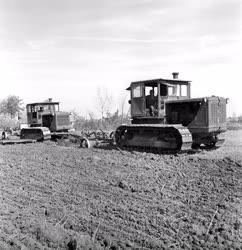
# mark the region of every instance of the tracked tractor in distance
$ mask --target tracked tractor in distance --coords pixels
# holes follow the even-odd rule
[[[132,120],[130,125],[122,125],[117,128],[115,134],[115,139],[117,146],[124,148],[142,148],[157,149],[163,151],[178,151],[186,149],[197,148],[201,146],[212,148],[221,144],[224,140],[224,133],[226,130],[226,109],[227,99],[222,97],[215,96],[198,98],[191,98],[191,81],[182,80],[178,79],[178,73],[174,71],[172,80],[163,78],[133,82],[127,89],[130,93],[131,115]]]
[[[20,134],[20,139],[30,139],[38,141],[42,141],[48,139],[57,137],[61,137],[68,133],[72,126],[70,119],[70,113],[66,112],[60,111],[59,106],[59,102],[53,102],[51,98],[47,101],[43,102],[31,103],[26,105],[28,128],[22,128]]]

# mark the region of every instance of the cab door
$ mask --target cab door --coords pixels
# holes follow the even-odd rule
[[[145,116],[145,102],[144,89],[144,85],[142,84],[132,84],[131,89],[131,115],[132,117],[139,116]]]

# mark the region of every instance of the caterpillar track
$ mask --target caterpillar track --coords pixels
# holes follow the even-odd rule
[[[42,141],[47,140],[51,138],[51,134],[49,129],[45,127],[28,127],[30,128],[25,128],[21,129],[20,138],[24,140],[31,139],[38,141]]]
[[[127,147],[128,148],[146,148],[163,151],[175,151],[186,150],[191,149],[192,145],[192,136],[188,129],[180,125],[153,124],[133,124],[131,125],[123,125],[117,128],[115,135],[115,141],[117,146],[123,148]]]

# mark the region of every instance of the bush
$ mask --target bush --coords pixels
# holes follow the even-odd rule
[[[0,115],[0,129],[5,130],[9,130],[10,128],[15,129],[13,128],[18,128],[19,126],[19,121],[18,121],[15,119],[8,117],[10,116],[4,115]]]
[[[242,130],[242,124],[238,122],[227,122],[227,129],[230,130]]]
[[[116,112],[112,114],[108,114],[107,117],[106,117],[102,119],[95,119],[91,114],[89,119],[86,119],[82,117],[76,117],[74,124],[74,128],[77,130],[99,130],[99,129],[107,131],[111,131],[115,130],[118,126],[125,123],[125,124],[129,124],[131,122],[130,121],[129,117],[122,117],[117,110]]]

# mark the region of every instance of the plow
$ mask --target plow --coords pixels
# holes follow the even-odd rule
[[[88,148],[95,147],[106,144],[111,145],[115,144],[114,143],[114,132],[104,131],[101,129],[97,130],[84,130],[76,132],[64,133],[61,135],[57,133],[53,133],[51,138],[55,141],[62,140],[66,140],[72,142],[70,143],[78,144],[80,148]]]
[[[101,129],[97,130],[82,130],[77,132],[71,131],[73,132],[53,132],[49,133],[47,138],[46,136],[44,140],[39,140],[35,138],[27,138],[25,139],[20,136],[16,136],[8,135],[7,137],[6,133],[2,133],[2,136],[0,140],[0,144],[2,145],[19,144],[23,144],[41,142],[48,140],[55,141],[55,142],[62,141],[68,141],[74,144],[76,144],[80,146],[78,147],[85,148],[89,148],[102,145],[104,144],[113,145],[114,143],[114,131],[104,131]],[[35,129],[35,133],[36,131],[38,129]]]

